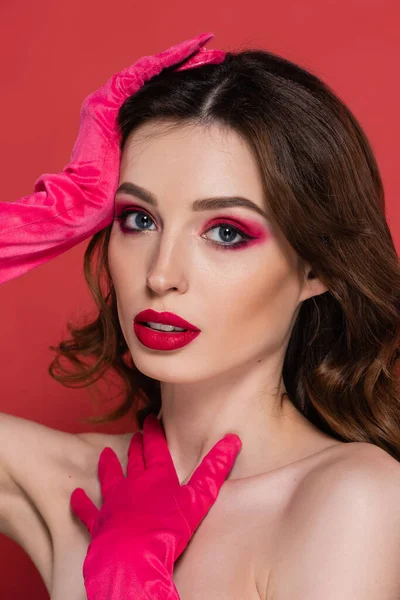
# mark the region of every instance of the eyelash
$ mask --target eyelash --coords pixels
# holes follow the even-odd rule
[[[228,223],[224,223],[222,222],[210,227],[205,233],[217,228],[223,227],[224,225],[228,227],[244,238],[242,241],[234,243],[219,243],[212,240],[207,240],[213,245],[222,250],[236,249],[247,244],[247,241],[255,238],[245,233],[240,229]],[[146,212],[139,210],[134,210],[130,209],[122,212],[121,215],[114,218],[121,222],[120,226],[123,232],[129,234],[135,234],[144,231],[149,231],[145,229],[131,229],[126,226],[126,220],[129,215],[137,213],[146,215],[148,217],[154,222],[152,218]]]

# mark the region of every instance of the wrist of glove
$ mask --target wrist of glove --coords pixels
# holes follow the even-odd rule
[[[89,545],[83,568],[85,587],[88,600],[181,600],[173,579],[175,548],[175,539],[166,539],[165,534],[153,535],[130,538],[125,531],[112,530],[104,533]]]

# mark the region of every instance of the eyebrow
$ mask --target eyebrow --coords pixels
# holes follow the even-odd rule
[[[267,213],[259,206],[245,197],[237,196],[226,196],[224,197],[213,197],[195,200],[192,204],[192,210],[196,212],[231,207],[244,207],[253,210],[263,217],[268,220]],[[152,193],[138,185],[131,182],[123,182],[118,188],[115,195],[121,192],[134,196],[148,203],[153,206],[158,207],[158,203],[156,198]]]

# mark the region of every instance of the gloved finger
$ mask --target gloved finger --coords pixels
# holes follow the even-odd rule
[[[165,50],[154,55],[146,56],[141,57],[132,65],[124,69],[112,77],[107,84],[107,89],[111,90],[113,95],[127,97],[133,94],[141,88],[145,82],[157,75],[164,69],[170,67],[179,63],[190,57],[200,50],[208,41],[214,37],[214,33],[203,33],[196,37],[176,44]]]
[[[215,49],[209,50],[204,49],[206,48],[201,48],[196,54],[191,57],[175,70],[180,71],[189,69],[206,64],[218,64],[224,61],[226,56],[226,52],[222,50]]]
[[[201,463],[196,469],[186,485],[192,491],[188,495],[182,494],[183,502],[187,501],[193,504],[193,492],[196,499],[195,502],[196,508],[195,512],[190,506],[180,506],[191,527],[195,529],[206,515],[212,505],[215,501],[222,486],[231,471],[237,455],[242,447],[242,443],[239,437],[235,434],[228,434],[218,441],[210,451],[203,459]]]
[[[98,509],[82,488],[77,488],[71,493],[70,505],[73,512],[81,521],[85,526],[92,536],[93,526],[99,511]]]
[[[127,478],[133,479],[137,477],[142,474],[145,469],[144,463],[143,446],[143,436],[140,431],[134,433],[131,439],[128,451]]]
[[[165,435],[160,422],[154,414],[150,414],[146,418],[143,424],[143,448],[145,468],[162,468],[163,474],[169,481],[180,485],[178,476],[170,453]]]
[[[110,448],[106,446],[100,455],[98,466],[98,474],[100,482],[103,500],[108,490],[124,478],[123,470],[119,460],[115,452]]]

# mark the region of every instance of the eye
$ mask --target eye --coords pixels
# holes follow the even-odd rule
[[[247,243],[247,241],[255,238],[249,235],[231,224],[220,219],[220,223],[214,225],[208,229],[205,233],[215,230],[222,230],[216,236],[217,239],[206,238],[215,246],[221,249],[237,248]],[[114,219],[121,221],[121,229],[126,233],[133,234],[150,230],[148,226],[155,222],[146,212],[142,211],[129,209],[124,211]],[[129,226],[127,225],[129,217],[132,217],[129,222]],[[239,237],[239,241],[233,242]],[[135,224],[138,228],[134,228]]]
[[[246,243],[246,240],[253,238],[231,224],[222,222],[211,227],[206,233],[215,230],[220,230],[216,235],[216,239],[210,241],[218,246],[227,248],[240,246]],[[239,238],[237,237],[242,238],[234,243],[233,242]]]
[[[148,227],[146,227],[152,219],[146,212],[142,211],[131,210],[127,210],[122,212],[119,216],[114,218],[121,221],[121,227],[123,231],[128,233],[137,232],[148,230]],[[129,227],[127,224],[128,219],[131,215],[139,215],[141,216],[130,219]],[[137,225],[140,229],[134,229],[132,225]],[[145,226],[143,229],[140,228],[142,225]]]

